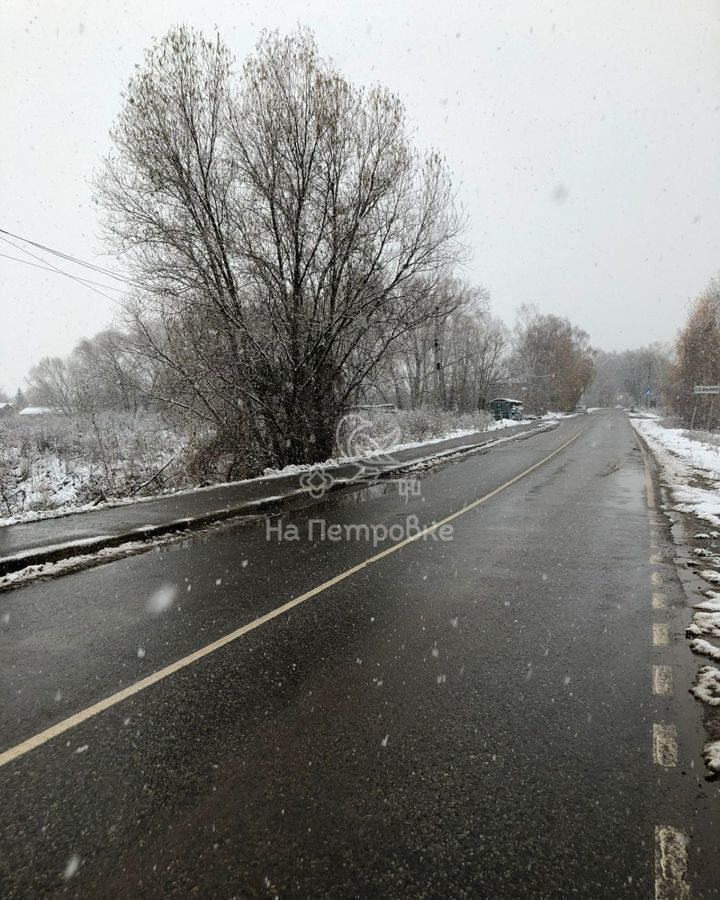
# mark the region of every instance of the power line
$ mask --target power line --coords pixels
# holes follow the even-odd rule
[[[62,270],[40,257],[0,235],[0,239],[17,250],[30,256],[34,259],[44,264],[54,271],[77,282],[114,303],[118,300],[99,290],[76,276]]]
[[[95,271],[136,287],[141,287],[140,283],[132,279],[114,272],[106,268],[93,264],[40,243],[16,234],[0,227],[0,233],[31,245],[45,252],[48,252],[65,260]]]
[[[7,254],[0,252],[0,257],[15,261],[25,265],[53,273],[58,273],[58,269],[50,266],[42,265]],[[116,287],[107,285],[77,276],[73,276],[68,273],[63,273],[80,282],[90,285],[95,285],[110,290],[122,292],[123,288]]]

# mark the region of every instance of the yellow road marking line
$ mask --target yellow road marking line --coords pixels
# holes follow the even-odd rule
[[[650,578],[651,583],[655,586],[659,586],[663,584],[663,580],[661,575],[657,572],[652,572]]]
[[[664,623],[653,623],[653,644],[656,646],[663,646],[669,644],[669,634],[668,625]]]
[[[658,695],[673,695],[673,674],[672,667],[667,665],[653,665],[653,692]]]
[[[653,609],[667,609],[667,599],[665,595],[661,593],[653,593],[652,598],[652,605]]]
[[[187,667],[310,599],[338,584],[365,568],[429,534],[486,502],[522,479],[550,460],[576,440],[590,426],[586,426],[545,457],[490,492],[442,519],[387,548],[243,626],[115,693],[36,734],[0,754],[0,767],[20,757],[86,721]]]
[[[687,881],[689,837],[682,831],[671,826],[655,826],[655,900],[690,900],[690,889]]]
[[[673,767],[677,766],[678,758],[677,731],[675,725],[657,724],[653,724],[653,754],[654,762],[659,765],[665,767]]]

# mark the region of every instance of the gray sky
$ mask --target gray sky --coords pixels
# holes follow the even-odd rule
[[[473,258],[465,275],[490,289],[494,310],[510,323],[520,302],[569,317],[588,331],[595,346],[617,350],[657,340],[672,340],[686,313],[688,303],[720,269],[720,7],[715,0],[616,0],[543,3],[518,0],[466,3],[449,0],[392,2],[307,0],[303,3],[217,0],[206,10],[194,0],[98,0],[94,3],[4,0],[0,13],[0,227],[107,267],[88,179],[108,145],[107,133],[119,108],[119,94],[151,39],[181,21],[209,31],[215,24],[239,60],[251,51],[261,28],[290,29],[298,20],[314,29],[320,46],[355,83],[382,82],[401,95],[417,128],[418,144],[440,148],[454,171],[469,218]],[[14,391],[31,364],[43,355],[67,354],[79,338],[93,334],[112,319],[113,303],[73,281],[0,257],[3,322],[0,331],[0,385]],[[0,252],[33,260],[2,242]]]

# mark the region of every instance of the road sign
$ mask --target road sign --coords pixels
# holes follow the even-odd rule
[[[720,385],[695,385],[693,393],[697,395],[715,395],[720,394]]]

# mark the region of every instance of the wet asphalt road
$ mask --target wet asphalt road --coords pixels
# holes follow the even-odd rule
[[[453,521],[450,539],[422,538],[367,565],[290,610],[0,768],[2,897],[473,898],[653,897],[655,827],[669,825],[691,833],[690,879],[695,897],[717,897],[717,796],[702,781],[692,702],[679,679],[674,698],[652,695],[651,665],[671,660],[682,639],[684,601],[667,565],[671,646],[659,649],[652,644],[652,547],[673,559],[659,520],[648,510],[642,456],[625,414],[612,410],[565,421],[554,431],[425,473],[418,495],[402,496],[396,483],[346,494],[286,517],[280,541],[277,521],[222,528],[145,554],[0,595],[1,753],[387,549],[392,542],[308,540],[311,519],[342,525],[406,523],[409,515],[426,527],[503,485],[579,435],[549,460]],[[677,720],[681,754],[677,768],[659,767],[652,759],[653,722]],[[159,593],[173,602],[162,611],[153,605]]]

